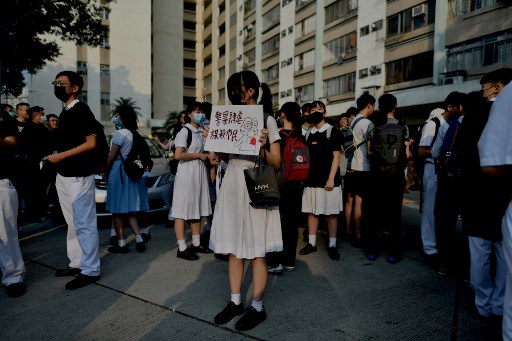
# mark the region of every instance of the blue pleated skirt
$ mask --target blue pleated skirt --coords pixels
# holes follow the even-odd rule
[[[146,211],[149,209],[148,194],[144,178],[141,178],[136,181],[130,179],[122,169],[122,161],[118,158],[113,165],[109,176],[107,188],[107,203],[106,207],[109,212],[116,214],[121,214],[125,213]]]

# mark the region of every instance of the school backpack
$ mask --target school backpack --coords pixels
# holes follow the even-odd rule
[[[97,160],[97,168],[96,173],[98,174],[105,173],[106,169],[107,160],[110,149],[104,130],[104,126],[96,120],[96,130],[95,128],[96,139],[95,157]]]
[[[371,143],[372,149],[372,169],[383,172],[403,172],[406,166],[405,138],[406,138],[407,131],[405,127],[397,124],[388,124],[390,123],[375,128]]]
[[[176,175],[177,170],[179,162],[179,160],[177,160],[174,158],[173,158],[169,161],[170,171],[172,175]],[[192,131],[187,126],[182,127],[187,129],[188,136],[187,134],[187,148],[189,148],[191,144],[192,140]],[[171,149],[172,152],[175,153],[176,148],[174,145]]]
[[[354,156],[355,152],[360,146],[367,141],[363,141],[358,144],[356,142],[353,135],[353,130],[359,121],[365,117],[361,116],[354,120],[348,127],[341,130],[342,136],[342,147],[344,156],[347,161],[347,169],[351,169],[351,163]]]
[[[282,167],[284,166],[283,173],[284,171],[283,177],[284,181],[303,181],[307,179],[310,166],[310,161],[309,150],[301,133],[297,136],[291,136],[293,131],[296,129],[302,129],[299,127],[289,132],[282,131],[279,133],[283,136],[284,149],[282,157]]]
[[[412,150],[414,167],[418,176],[421,182],[423,178],[424,168],[426,157],[419,155],[419,146],[423,129],[428,122],[427,120],[416,133],[414,137],[413,147]],[[438,134],[441,123],[439,117],[435,117],[431,119],[436,125],[435,129],[435,133],[431,143],[429,147],[432,148],[434,144]]]
[[[454,119],[447,122],[449,126],[444,137],[442,146],[441,146],[439,158],[436,163],[436,173],[442,175],[457,175],[461,173],[461,148],[456,143],[456,141],[460,127],[461,122],[457,119]]]
[[[133,137],[133,141],[132,146],[126,158],[121,157],[123,165],[123,168],[129,178],[137,182],[143,175],[146,171],[150,172],[153,166],[153,162],[150,155],[149,147],[146,142],[144,138],[136,131],[132,131]]]

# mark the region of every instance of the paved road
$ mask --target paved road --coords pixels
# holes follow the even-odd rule
[[[0,340],[251,340],[449,340],[453,330],[459,340],[499,340],[499,326],[476,319],[471,307],[471,291],[467,282],[461,282],[457,319],[453,319],[456,282],[451,276],[441,276],[420,256],[419,217],[417,210],[417,192],[405,197],[403,211],[405,250],[406,259],[395,265],[387,264],[383,256],[375,262],[367,261],[361,250],[353,248],[346,242],[338,243],[342,258],[339,262],[328,259],[324,238],[319,238],[319,251],[306,256],[298,256],[296,271],[269,277],[265,303],[269,318],[255,329],[241,334],[234,329],[235,320],[222,327],[213,324],[213,317],[227,302],[229,295],[227,263],[217,260],[211,255],[204,255],[196,263],[176,259],[177,245],[173,230],[165,228],[163,222],[151,226],[152,239],[145,254],[136,253],[133,240],[130,245],[132,252],[124,255],[110,254],[106,251],[109,235],[108,228],[100,228],[102,275],[100,282],[75,291],[64,291],[64,285],[70,279],[54,277],[54,271],[67,265],[65,245],[66,226],[54,226],[51,221],[25,227],[20,242],[27,268],[26,281],[28,292],[22,298],[10,299],[4,290],[0,290]],[[245,276],[242,295],[250,304],[251,274],[249,270]]]

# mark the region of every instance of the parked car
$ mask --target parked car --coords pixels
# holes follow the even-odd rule
[[[168,159],[166,158],[164,154],[153,141],[146,137],[145,138],[146,142],[149,146],[150,154],[154,164],[149,177],[146,178],[146,183],[148,190],[149,205],[150,211],[159,210],[167,210],[170,208],[171,200],[171,195],[174,183],[174,177],[170,172]],[[95,180],[95,195],[97,214],[98,216],[111,215],[106,209],[107,193],[107,184],[103,182],[100,175],[96,175]]]

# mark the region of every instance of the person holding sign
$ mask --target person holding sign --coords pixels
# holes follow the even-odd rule
[[[199,260],[197,253],[213,253],[209,250],[200,245],[200,236],[201,218],[211,215],[211,208],[209,190],[209,176],[204,163],[208,158],[208,154],[204,153],[204,142],[201,136],[203,126],[206,120],[204,103],[194,102],[187,109],[184,119],[186,123],[176,136],[175,143],[176,148],[175,159],[179,161],[174,184],[172,208],[172,215],[175,219],[175,231],[178,244],[177,257],[187,260]],[[189,220],[192,232],[192,244],[188,249],[185,240],[185,220]]]
[[[245,140],[238,147],[238,152],[225,153],[226,149],[205,149],[217,152],[209,154],[212,161],[221,158],[229,163],[217,199],[210,238],[210,248],[216,253],[229,254],[229,275],[231,294],[231,299],[228,304],[213,320],[218,324],[225,324],[236,316],[244,313],[244,306],[241,300],[241,290],[244,268],[244,259],[252,260],[253,280],[253,298],[251,306],[247,308],[243,317],[236,323],[235,328],[242,331],[252,329],[267,318],[262,302],[267,282],[267,265],[265,257],[267,252],[281,251],[283,248],[279,210],[278,206],[255,208],[250,205],[250,200],[244,177],[244,170],[254,166],[258,156],[265,160],[267,164],[279,169],[281,162],[279,136],[276,120],[271,116],[262,115],[260,106],[260,114],[257,118],[258,128],[266,116],[266,126],[257,137],[256,151],[251,156],[247,150],[242,156],[242,149],[247,149],[247,137],[250,146],[255,122],[251,119],[246,121],[240,117],[240,128],[236,134],[235,142],[242,136]],[[252,71],[243,71],[231,75],[227,83],[228,97],[233,105],[246,105],[248,110],[257,103],[260,85],[262,89],[261,103],[266,114],[272,111],[271,92],[266,84],[260,84],[258,77]],[[207,140],[207,146],[210,139],[215,139],[216,119],[214,106],[210,127],[203,135]],[[245,134],[238,134],[241,130]]]

